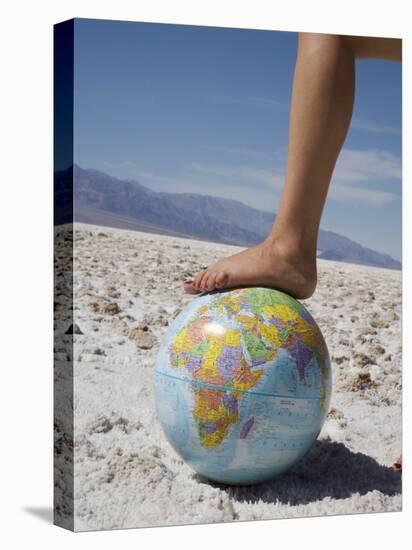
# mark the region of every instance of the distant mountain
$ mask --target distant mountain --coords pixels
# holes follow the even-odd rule
[[[136,181],[118,179],[96,170],[84,169],[74,165],[75,190],[74,215],[75,220],[80,222],[187,237],[242,246],[248,246],[258,243],[266,236],[276,216],[248,206],[239,201],[189,193],[167,193],[154,191]],[[401,270],[401,264],[389,256],[364,247],[350,239],[329,231],[320,230],[318,242],[319,258]],[[73,206],[70,201],[70,195],[72,174],[71,170],[55,172],[55,224],[66,223],[71,220]]]

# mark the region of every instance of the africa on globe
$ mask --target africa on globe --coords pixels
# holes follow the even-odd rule
[[[327,414],[331,391],[331,370],[328,350],[320,329],[305,307],[285,293],[265,287],[249,287],[231,290],[217,291],[197,296],[183,309],[170,325],[162,341],[154,372],[154,385],[157,414],[166,437],[177,453],[199,474],[212,480],[229,484],[251,484],[265,481],[283,473],[304,456],[319,434]]]

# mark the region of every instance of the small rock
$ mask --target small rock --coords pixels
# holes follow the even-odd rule
[[[94,312],[97,313],[109,315],[113,315],[117,314],[121,311],[119,305],[115,302],[102,303],[96,302],[90,302],[89,305]]]
[[[97,235],[97,237],[106,238],[108,238],[108,235],[106,233],[100,232]]]
[[[158,319],[158,324],[165,327],[169,325],[169,320],[165,317],[162,314]]]
[[[91,302],[90,301],[89,306],[95,313],[100,312],[100,304],[97,302]]]
[[[110,285],[108,285],[105,289],[106,292],[109,297],[117,299],[118,298],[122,295],[121,294],[114,286]]]
[[[389,323],[385,320],[381,318],[377,312],[375,312],[372,317],[371,321],[370,322],[370,326],[376,329],[377,328],[389,328]]]
[[[372,358],[365,354],[361,352],[355,352],[353,356],[356,362],[360,367],[364,367],[369,364],[375,364],[375,362]]]
[[[386,352],[385,347],[384,349],[381,345],[377,344],[374,348],[374,350],[377,354],[382,355]]]
[[[129,433],[135,429],[139,430],[142,426],[140,422],[132,423],[127,419],[119,415],[112,412],[110,416],[102,415],[98,417],[93,421],[89,423],[86,429],[89,434],[98,434],[100,433],[105,434],[109,432],[114,428],[117,427],[125,433]]]
[[[329,418],[339,419],[343,419],[344,418],[344,414],[339,410],[334,407],[332,407],[329,412],[327,416]]]
[[[136,327],[130,330],[128,334],[128,338],[134,341],[137,347],[144,349],[151,349],[154,345],[156,341],[154,336],[149,330],[147,326],[142,327]]]
[[[334,357],[332,358],[335,363],[339,365],[343,363],[344,362],[349,361],[349,358],[345,356],[341,356],[337,357]]]
[[[376,387],[377,384],[373,381],[369,372],[358,372],[353,375],[348,381],[346,386],[348,390],[354,392]]]

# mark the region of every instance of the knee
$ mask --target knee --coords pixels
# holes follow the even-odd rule
[[[361,59],[375,58],[376,59],[383,59],[395,61],[401,61],[402,57],[402,42],[400,39],[367,37],[359,36],[345,36],[344,38],[354,57]]]
[[[300,52],[316,55],[325,53],[330,55],[341,52],[343,50],[347,50],[352,52],[352,45],[345,36],[319,33],[312,33],[300,32],[298,38],[298,47]]]

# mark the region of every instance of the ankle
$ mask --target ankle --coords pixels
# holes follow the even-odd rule
[[[289,235],[285,237],[271,234],[262,244],[269,249],[273,259],[275,270],[279,271],[279,266],[287,267],[286,271],[288,280],[286,290],[298,299],[305,299],[310,297],[316,289],[317,281],[316,250],[314,251],[304,243],[299,240],[293,239]]]
[[[316,243],[314,243],[303,236],[296,236],[289,232],[283,233],[275,231],[272,231],[270,235],[264,241],[267,246],[276,248],[277,252],[286,258],[295,259],[299,260],[299,262],[310,263],[316,263]]]

